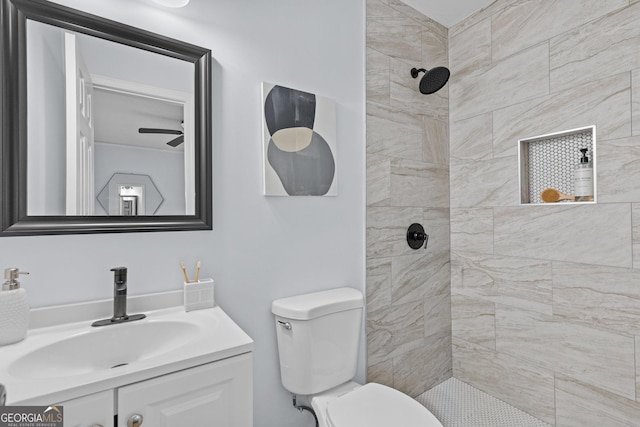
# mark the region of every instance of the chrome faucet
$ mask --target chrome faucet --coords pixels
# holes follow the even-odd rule
[[[110,319],[105,319],[94,322],[92,326],[96,327],[144,319],[146,316],[143,314],[127,315],[127,267],[117,267],[111,269],[114,273],[114,292],[113,315]]]

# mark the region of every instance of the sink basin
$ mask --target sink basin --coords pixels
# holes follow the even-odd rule
[[[156,357],[178,349],[188,341],[197,335],[200,329],[197,324],[181,321],[158,321],[143,320],[95,328],[70,336],[61,340],[33,350],[11,364],[7,370],[15,377],[33,379],[66,377],[119,368],[135,362]]]
[[[146,319],[99,327],[90,327],[93,321],[103,316],[111,308],[112,300],[72,304],[32,310],[33,327],[28,330],[26,339],[17,343],[0,347],[0,382],[6,387],[9,405],[48,405],[54,402],[63,402],[198,366],[221,360],[252,351],[253,341],[219,306],[187,312],[182,304],[184,293],[180,291],[131,297],[135,312],[145,314]]]

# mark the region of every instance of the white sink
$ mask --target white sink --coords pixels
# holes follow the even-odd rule
[[[169,352],[178,348],[197,334],[199,328],[196,324],[183,321],[148,321],[145,319],[126,323],[91,328],[86,331],[36,349],[9,365],[9,373],[20,378],[57,378],[84,374],[101,370],[114,369]]]
[[[0,382],[7,387],[7,405],[48,405],[103,391],[252,351],[253,342],[219,307],[187,312],[181,305],[155,310],[142,310],[134,312],[147,314],[145,319],[120,324],[92,327],[90,323],[103,316],[86,318],[83,314],[83,320],[30,329],[25,340],[14,344],[0,347]],[[61,306],[56,315],[74,311],[86,313],[85,306]]]

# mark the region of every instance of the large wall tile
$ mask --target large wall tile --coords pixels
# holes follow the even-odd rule
[[[635,204],[635,202],[632,206],[632,237],[633,259],[633,267],[640,270],[640,204]]]
[[[366,232],[367,250],[367,257],[388,257],[396,255],[409,254],[413,251],[408,245],[406,239],[406,231],[409,225],[415,222],[421,222],[423,215],[423,209],[419,208],[373,207],[369,207],[366,214],[367,218]]]
[[[637,368],[640,367],[640,336],[636,336],[635,338],[636,358],[636,401],[640,402],[640,370]]]
[[[452,163],[474,160],[485,160],[493,158],[493,121],[491,112],[453,123],[450,130],[450,155]]]
[[[640,4],[634,4],[628,7],[609,14],[599,19],[592,21],[573,30],[551,39],[550,44],[550,85],[553,92],[635,69],[640,68],[640,56],[637,49],[640,44]]]
[[[630,136],[631,130],[629,118],[631,100],[629,77],[627,73],[610,77],[554,94],[553,96],[545,96],[495,111],[493,115],[494,147],[494,156],[498,157],[516,155],[518,140],[535,136],[592,125],[596,125],[598,140]]]
[[[598,141],[597,148],[597,186],[598,202],[608,203],[617,202],[640,202],[640,156],[640,136],[634,137],[602,141]]]
[[[510,7],[514,0],[495,0],[484,8],[474,13],[465,19],[449,28],[449,34],[451,38],[467,30],[471,27],[499,12],[501,10],[506,7]]]
[[[635,135],[640,135],[640,68],[632,72],[632,134]]]
[[[369,258],[366,262],[366,277],[367,283],[366,292],[367,310],[377,310],[391,305],[392,299],[391,291],[392,287],[392,263],[391,258]]]
[[[392,108],[373,103],[367,103],[367,118],[366,122],[367,138],[366,153],[409,159],[421,159],[423,155],[423,127],[422,116],[414,115],[392,109]]]
[[[386,3],[410,19],[416,22],[422,26],[424,30],[433,33],[435,37],[441,38],[446,45],[446,41],[448,32],[447,28],[435,21],[419,12],[418,11],[401,0],[382,0]]]
[[[367,329],[368,363],[375,364],[397,357],[407,352],[424,346],[425,339],[424,332],[424,309],[423,300],[402,305],[367,311]]]
[[[437,208],[449,208],[449,168],[442,165],[406,160],[393,159],[391,165],[391,205],[396,206],[425,206]]]
[[[366,43],[368,47],[391,57],[404,59],[410,61],[418,62],[422,59],[421,44],[421,34],[423,29],[422,25],[381,1],[377,0],[366,0]]]
[[[530,414],[551,424],[555,424],[554,395],[554,378],[552,372],[537,365],[523,360],[489,350],[484,347],[453,338],[453,373],[455,377],[500,399]]]
[[[450,80],[450,113],[452,120],[456,121],[467,118],[511,105],[549,93],[549,66],[548,43],[543,43],[486,67],[480,68],[458,79]]]
[[[551,313],[552,303],[552,275],[551,262],[546,260],[521,258],[471,253],[452,253],[451,266],[452,293],[462,295],[543,313]]]
[[[433,20],[431,25],[425,25],[422,35],[422,60],[421,67],[416,67],[429,69],[435,66],[448,66],[449,62],[448,37],[448,30]]]
[[[516,156],[504,158],[452,164],[450,168],[451,208],[469,207],[512,206],[519,204],[517,161]]]
[[[424,316],[425,336],[428,341],[432,337],[438,337],[444,335],[451,336],[451,293],[448,285],[442,294],[429,294],[424,300]],[[451,350],[450,346],[447,353],[450,359]]]
[[[570,321],[574,320],[627,333],[640,335],[640,279],[640,270],[582,264],[553,262],[553,313],[557,316]]]
[[[454,294],[451,296],[452,318],[452,337],[495,350],[495,303],[469,297],[462,295]]]
[[[448,251],[427,251],[421,249],[419,253],[392,258],[392,304],[397,305],[449,292],[449,286],[450,268]]]
[[[631,267],[631,213],[628,204],[597,204],[596,205],[562,206],[558,205],[542,206],[498,207],[494,209],[494,247],[497,254],[520,256],[533,258],[543,256],[544,259],[623,267]]]
[[[449,128],[448,121],[444,121],[426,116],[423,116],[423,162],[445,165],[448,169],[449,161]]]
[[[450,217],[450,209],[446,208],[428,208],[424,210],[423,221],[422,223],[425,229],[425,233],[429,236],[428,244],[426,250],[429,251],[440,251],[449,252],[451,247],[450,244],[450,233],[449,229]]]
[[[426,390],[436,385],[452,376],[451,357],[451,336],[449,332],[444,332],[425,341],[425,345],[405,353],[393,359],[394,369],[394,387],[412,397],[415,397],[421,394]]]
[[[640,404],[636,402],[568,377],[556,376],[556,425],[564,427],[629,427],[638,425],[640,418]]]
[[[369,154],[366,159],[366,202],[367,206],[388,206],[390,203],[391,179],[391,163],[389,157]]]
[[[492,19],[493,49],[493,59],[498,60],[562,33],[628,5],[628,0],[530,0],[516,2],[494,15]]]
[[[367,370],[367,382],[374,382],[392,387],[393,387],[393,359],[389,359],[376,364],[368,363]]]
[[[505,353],[532,361],[560,373],[568,375],[628,398],[635,399],[635,345],[633,337],[620,335],[581,325],[566,323],[553,316],[496,305],[496,348],[499,353]]]
[[[449,47],[450,66],[454,78],[458,78],[463,75],[468,74],[480,68],[488,67],[491,63],[491,19],[488,18],[461,32],[450,38]]]
[[[371,48],[366,48],[366,93],[367,101],[386,105],[390,105],[390,57]]]
[[[451,233],[451,247],[453,251],[476,252],[493,253],[493,209],[489,207],[487,208],[455,208],[451,210],[451,219],[450,223]]]

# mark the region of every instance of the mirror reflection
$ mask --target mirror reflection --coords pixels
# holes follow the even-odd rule
[[[189,62],[27,19],[27,124],[29,129],[27,143],[27,214],[31,216],[78,216],[193,215],[195,210],[194,129],[194,65]]]

